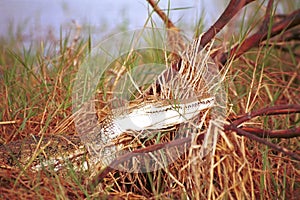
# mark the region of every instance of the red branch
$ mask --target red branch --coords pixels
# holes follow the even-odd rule
[[[269,131],[257,128],[252,128],[246,127],[238,128],[238,124],[239,125],[244,122],[252,119],[258,116],[271,115],[287,114],[296,113],[300,113],[300,105],[276,105],[278,106],[268,107],[260,110],[247,113],[239,117],[229,124],[224,126],[224,131],[233,131],[240,135],[256,141],[262,144],[266,145],[275,150],[291,157],[299,161],[300,161],[300,156],[296,153],[289,151],[291,150],[286,149],[264,139],[264,137],[271,138],[283,138],[300,137],[300,127],[292,129],[284,130],[279,130]],[[162,143],[153,145],[140,149],[135,150],[119,157],[115,160],[107,167],[101,172],[92,179],[91,183],[93,186],[98,184],[100,182],[106,177],[108,173],[116,169],[118,165],[130,159],[135,156],[159,150],[164,148],[177,147],[183,145],[189,146],[191,141],[191,137],[187,137],[174,140],[166,143]],[[204,133],[197,138],[197,143],[204,139]]]
[[[295,105],[291,104],[293,105],[278,105],[270,107],[268,107],[255,111],[244,114],[235,118],[230,124],[231,125],[225,125],[224,128],[226,130],[231,130],[231,126],[239,127],[241,124],[254,118],[259,116],[263,116],[280,115],[285,114],[300,113],[300,105]],[[241,129],[257,136],[263,138],[288,138],[299,137],[300,135],[300,128],[293,128],[285,130],[267,130],[258,128],[250,127],[242,127],[239,129]]]
[[[245,114],[235,119],[228,125],[224,125],[224,131],[233,131],[238,134],[268,146],[276,151],[281,152],[299,161],[300,161],[300,156],[296,153],[265,140],[264,137],[271,138],[283,138],[300,137],[300,127],[284,130],[264,130],[259,128],[245,127],[238,128],[239,125],[258,116],[276,115],[296,113],[300,113],[300,105],[280,105],[262,109]],[[230,51],[229,59],[234,56],[238,57],[240,56],[251,48],[259,45],[261,41],[279,34],[284,30],[286,30],[300,24],[300,10],[297,10],[286,16],[279,22],[275,23],[273,27],[269,30],[270,19],[272,12],[273,0],[270,0],[268,3],[264,20],[259,30],[254,34],[248,38],[240,45],[233,47]],[[120,164],[133,157],[140,154],[152,152],[164,148],[168,148],[183,145],[190,145],[191,137],[183,138],[164,143],[153,145],[142,149],[138,149],[121,156],[115,160],[92,180],[92,184],[96,185],[103,180],[106,175],[113,170]],[[205,46],[242,8],[254,0],[231,0],[229,4],[223,13],[213,26],[201,37],[201,45]],[[152,7],[165,23],[167,28],[178,30],[167,16],[159,8],[153,0],[147,0]],[[222,54],[220,61],[223,65],[226,62],[228,53],[226,52]],[[203,135],[196,141],[203,140]],[[217,53],[213,55],[213,57],[217,55]]]
[[[267,130],[258,128],[248,127],[242,127],[241,129],[257,136],[263,138],[290,138],[299,137],[300,135],[300,127],[296,128],[293,128],[285,130]]]
[[[191,137],[185,137],[187,138],[182,138],[174,140],[169,142],[152,145],[141,149],[137,149],[131,152],[125,154],[121,156],[116,159],[100,173],[94,178],[93,179],[91,183],[94,185],[98,185],[99,181],[103,180],[107,175],[110,172],[117,168],[118,165],[136,156],[143,154],[148,153],[162,149],[170,148],[173,147],[177,147],[183,145],[190,145],[191,139]],[[204,137],[204,136],[200,138],[201,139],[205,138]]]
[[[293,104],[291,105],[278,105],[270,107],[268,107],[255,111],[247,113],[241,116],[240,116],[231,123],[235,125],[235,126],[239,126],[241,124],[254,118],[258,116],[271,115],[287,114],[294,113],[300,113],[300,105]]]
[[[201,38],[201,42],[200,43],[202,47],[206,46],[215,36],[216,34],[220,32],[220,31],[236,14],[245,6],[255,0],[231,0],[225,10],[215,23],[210,27],[208,31],[205,32]]]
[[[300,161],[300,155],[299,155],[296,153],[292,152],[289,150],[285,148],[279,146],[275,144],[257,136],[246,131],[236,127],[236,126],[232,124],[228,126],[229,130],[230,130],[234,131],[240,135],[244,136],[250,139],[255,140],[255,141],[268,146],[269,147],[277,151],[277,152],[281,152],[299,161]]]
[[[234,47],[229,51],[230,53],[229,57],[228,56],[228,52],[223,53],[220,59],[219,58],[220,63],[224,65],[227,62],[228,58],[230,58],[234,56],[236,58],[240,57],[243,54],[251,48],[259,46],[259,45],[263,40],[267,39],[269,30],[268,29],[268,24],[263,23],[262,25],[256,33],[244,40],[245,41],[241,44],[237,45]],[[287,30],[300,24],[300,9],[297,10],[288,15],[280,21],[274,24],[270,31],[270,35],[268,36],[272,37],[275,36],[279,34],[283,31]],[[212,57],[216,57],[215,53]]]

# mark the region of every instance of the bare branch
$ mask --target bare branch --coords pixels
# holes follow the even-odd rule
[[[178,30],[179,32],[179,30],[167,16],[158,6],[156,2],[153,1],[155,0],[147,0],[147,2],[151,5],[154,10],[159,16],[162,19],[166,26],[166,28],[171,29]]]
[[[100,173],[93,178],[92,182],[91,180],[92,185],[96,185],[104,179],[108,173],[116,169],[118,165],[136,156],[143,154],[148,153],[159,150],[165,148],[177,147],[183,145],[187,145],[189,146],[191,141],[191,137],[189,135],[189,137],[177,139],[169,142],[152,145],[141,149],[137,149],[131,152],[125,154],[121,156],[116,159]],[[197,140],[202,139],[205,137],[204,136],[200,138]]]
[[[228,125],[223,126],[225,131],[233,131],[240,135],[265,145],[275,150],[291,157],[300,162],[300,156],[296,153],[272,143],[265,139],[263,139],[264,137],[271,138],[290,138],[299,136],[300,132],[300,127],[296,128],[284,130],[265,130],[257,128],[245,127],[238,128],[239,125],[258,116],[271,115],[276,115],[296,113],[300,113],[300,105],[279,105],[265,108],[242,115],[235,119]],[[234,47],[231,51],[230,56],[239,56],[241,55],[252,47],[258,45],[263,40],[267,38],[269,33],[269,38],[278,34],[283,30],[288,29],[300,23],[300,11],[296,11],[286,17],[277,23],[275,23],[270,32],[269,31],[270,18],[272,13],[273,0],[269,0],[266,11],[265,18],[259,31],[252,36],[248,38],[239,46]],[[106,177],[108,173],[116,169],[118,165],[134,157],[135,156],[156,151],[161,149],[185,145],[189,146],[191,141],[191,137],[184,138],[178,139],[169,142],[152,145],[144,148],[135,150],[119,157],[95,177],[91,182],[95,186]],[[221,16],[217,21],[201,38],[201,45],[204,46],[209,43],[214,36],[246,5],[254,1],[255,0],[231,0],[229,4]],[[179,31],[172,22],[158,6],[153,0],[147,0],[154,10],[165,23],[167,28],[172,29],[179,32]],[[224,53],[222,59],[224,64],[227,60],[227,53]],[[203,139],[203,134],[197,140],[198,143]]]
[[[269,30],[266,28],[264,22],[261,27],[256,33],[249,37],[241,44],[234,47],[229,51],[231,53],[226,52],[222,54],[219,60],[221,64],[225,64],[229,58],[233,57],[237,58],[239,57],[251,48],[259,46],[260,42],[261,42],[266,39],[267,39]],[[278,22],[274,24],[270,31],[269,37],[273,37],[281,33],[282,31],[287,30],[300,24],[300,8],[292,13],[286,16],[285,18]],[[214,57],[218,54],[215,54],[211,56]]]
[[[299,155],[296,153],[292,152],[289,150],[285,148],[268,141],[255,135],[241,129],[236,127],[234,124],[230,124],[232,125],[228,126],[229,129],[236,132],[237,134],[241,135],[258,142],[262,144],[266,145],[271,148],[275,150],[291,157],[298,161],[300,161],[300,155]]]
[[[225,10],[215,23],[211,26],[209,30],[204,33],[202,37],[201,36],[201,41],[200,43],[202,47],[207,45],[215,36],[216,34],[220,32],[225,25],[245,6],[255,0],[231,0]],[[200,38],[196,38],[199,39],[200,39]]]
[[[300,105],[293,104],[291,105],[278,105],[270,107],[268,107],[255,111],[247,113],[239,117],[232,122],[235,126],[237,126],[258,116],[271,115],[287,114],[296,113],[300,113]]]
[[[300,137],[300,127],[296,128],[293,128],[285,130],[267,130],[258,128],[248,127],[242,127],[241,129],[257,136],[263,138],[289,138]]]
[[[276,151],[281,152],[286,155],[290,156],[296,160],[300,161],[300,156],[296,153],[294,153],[287,149],[279,146],[262,138],[287,138],[298,137],[300,134],[300,128],[297,128],[285,130],[275,130],[269,131],[261,129],[255,128],[251,128],[247,127],[237,128],[237,126],[244,122],[254,118],[254,117],[266,115],[291,114],[289,113],[300,113],[300,105],[276,105],[278,106],[268,107],[251,113],[247,113],[239,117],[229,124],[224,126],[224,131],[234,131],[239,135],[244,136],[260,143],[268,146]],[[92,180],[91,183],[96,186],[100,182],[106,177],[108,173],[112,171],[120,164],[138,155],[155,151],[159,150],[163,148],[177,147],[185,144],[185,145],[189,146],[191,141],[191,137],[187,137],[174,140],[166,143],[162,143],[153,145],[140,149],[135,150],[121,156],[115,160]],[[204,133],[197,138],[197,142],[200,143],[204,137]]]
[[[178,63],[180,59],[177,53],[178,50],[184,50],[184,43],[182,38],[180,34],[180,29],[175,26],[174,24],[168,17],[158,6],[156,2],[153,1],[155,0],[147,0],[147,2],[151,5],[153,9],[159,16],[165,24],[166,28],[169,29],[167,33],[168,33],[168,42],[169,48],[173,50],[174,52],[171,53],[171,61],[174,62]]]

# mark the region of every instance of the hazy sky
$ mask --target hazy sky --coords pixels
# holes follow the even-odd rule
[[[55,36],[59,36],[60,27],[66,28],[72,25],[73,20],[80,25],[86,24],[96,28],[99,35],[109,31],[120,28],[120,26],[125,26],[130,29],[141,28],[147,20],[149,6],[145,0],[106,0],[102,1],[98,0],[90,0],[86,1],[78,0],[53,0],[49,1],[43,0],[2,0],[0,3],[0,35],[8,34],[10,30],[16,32],[18,25],[22,30],[22,35],[29,36],[36,36],[40,37],[46,34],[51,27]],[[218,17],[218,13],[217,9],[222,9],[223,6],[218,5],[218,8],[211,3],[206,3],[209,1],[193,0],[173,0],[170,7],[175,10],[170,11],[170,16],[173,21],[178,24],[183,23],[193,26],[201,14],[204,6],[205,10],[206,24],[210,24]],[[169,0],[161,0],[159,4],[161,8],[167,9]],[[185,9],[175,9],[177,8],[187,8]],[[158,17],[156,21],[159,22]]]

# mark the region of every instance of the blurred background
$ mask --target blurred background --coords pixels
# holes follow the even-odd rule
[[[143,27],[147,21],[149,14],[152,10],[149,6],[146,0],[113,0],[115,1],[106,0],[102,1],[96,0],[83,1],[79,0],[54,0],[50,1],[40,0],[5,0],[0,2],[0,37],[13,36],[17,36],[23,40],[31,40],[44,39],[48,37],[59,38],[61,34],[67,34],[64,32],[76,27],[81,27],[83,31],[87,31],[94,39],[98,40],[105,35],[121,31],[134,29]],[[164,10],[170,9],[169,15],[174,23],[181,28],[186,27],[188,31],[193,32],[193,29],[198,20],[202,17],[204,26],[211,25],[217,18],[226,5],[227,1],[221,3],[213,1],[195,0],[183,0],[177,1],[161,0],[158,5]],[[159,28],[164,26],[155,13],[152,17]],[[149,22],[147,25],[150,26]]]

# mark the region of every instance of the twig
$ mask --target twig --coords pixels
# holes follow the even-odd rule
[[[92,185],[96,185],[104,179],[107,174],[115,169],[120,164],[136,156],[143,154],[148,153],[159,150],[165,148],[177,147],[185,144],[186,145],[190,145],[191,137],[191,136],[187,137],[174,140],[169,142],[152,145],[141,149],[137,149],[131,152],[125,154],[121,156],[116,159],[100,173],[91,181]],[[202,139],[204,138],[203,136]]]
[[[275,106],[262,109],[251,113],[247,113],[235,120],[229,125],[224,125],[224,130],[230,130],[235,132],[240,135],[247,137],[260,143],[264,144],[277,151],[285,154],[299,161],[300,161],[300,156],[297,154],[292,152],[285,148],[281,147],[266,140],[260,137],[287,137],[285,138],[299,136],[300,128],[284,130],[267,131],[262,129],[245,127],[238,128],[239,125],[246,121],[253,119],[254,117],[266,115],[273,115],[295,113],[300,113],[300,105],[285,105],[281,106]],[[151,152],[165,148],[168,148],[183,145],[183,144],[190,145],[191,137],[178,139],[165,143],[157,144],[144,148],[135,150],[119,157],[115,160],[92,180],[91,184],[96,185],[103,180],[108,173],[115,169],[118,165],[135,156]],[[201,38],[201,45],[204,46],[236,15],[239,10],[254,0],[245,0],[241,1],[237,0],[231,0],[229,4],[221,16],[217,21]],[[235,54],[235,55],[239,56],[252,47],[259,44],[259,42],[267,37],[268,31],[268,26],[272,10],[273,0],[269,0],[265,18],[262,24],[262,29],[252,36],[244,41],[243,45],[234,47],[231,51],[232,52],[231,56]],[[279,33],[284,29],[287,29],[295,26],[300,18],[298,11],[296,11],[274,25],[271,30],[271,37]],[[165,23],[167,28],[173,29],[179,31],[171,21],[153,0],[147,0],[154,10],[161,18]],[[226,52],[221,59],[223,64],[227,61]],[[204,139],[201,136],[198,141]]]
[[[231,124],[228,128],[233,131],[234,131],[240,135],[244,136],[248,138],[258,142],[262,144],[264,144],[273,149],[277,151],[277,152],[281,152],[297,160],[298,161],[300,161],[300,155],[299,155],[296,153],[294,153],[287,149],[279,146],[264,139],[250,133],[239,128],[238,128],[233,124]]]
[[[239,129],[241,129],[257,136],[261,138],[289,138],[300,137],[300,127],[297,128],[293,128],[285,130],[267,130],[258,128],[250,127],[242,127]]]
[[[173,52],[171,52],[171,61],[174,62],[178,63],[180,59],[178,55],[176,54],[180,53],[177,51],[181,51],[184,50],[185,46],[184,45],[184,41],[181,35],[180,34],[180,29],[175,26],[174,24],[162,10],[158,7],[157,3],[153,0],[147,0],[148,3],[152,6],[153,10],[157,13],[164,23],[167,29],[169,50],[170,49],[172,49]]]
[[[285,138],[300,137],[300,127],[284,130],[267,130],[256,128],[248,127],[244,127],[238,128],[239,125],[258,116],[271,115],[289,114],[294,113],[300,113],[300,105],[278,105],[270,107],[251,112],[245,114],[236,119],[228,125],[224,125],[224,130],[230,131],[228,130],[234,131],[238,134],[249,138],[258,142],[266,145],[277,151],[281,152],[299,161],[300,161],[300,156],[296,153],[294,153],[285,148],[279,146],[268,141],[262,138]]]
[[[255,0],[231,0],[225,10],[215,23],[210,27],[208,31],[205,32],[201,38],[201,45],[203,47],[207,45],[215,36],[216,34],[220,32],[225,25],[245,6]],[[199,39],[200,39],[200,38],[196,38]]]
[[[265,115],[275,115],[279,114],[300,113],[300,105],[277,105],[279,106],[268,107],[251,113],[247,113],[238,118],[228,125],[224,125],[224,131],[233,131],[240,135],[266,145],[275,150],[291,157],[299,161],[300,161],[300,156],[296,153],[294,153],[287,149],[279,146],[268,141],[264,139],[264,137],[277,138],[285,138],[298,137],[300,134],[300,128],[297,128],[285,130],[277,130],[269,131],[261,129],[255,128],[250,128],[246,127],[238,128],[237,126],[244,122],[254,118],[255,117]],[[191,137],[177,139],[166,143],[157,144],[153,145],[140,149],[135,150],[119,157],[115,160],[100,173],[91,181],[92,185],[96,185],[100,182],[106,177],[108,173],[112,171],[120,164],[138,155],[147,153],[159,150],[164,148],[168,148],[183,145],[189,146],[191,141]],[[197,143],[204,139],[204,133],[197,138]]]
[[[167,29],[167,43],[168,47],[171,51],[168,57],[168,59],[170,62],[169,66],[171,67],[171,70],[179,71],[180,61],[181,63],[181,58],[178,53],[182,52],[185,48],[185,44],[179,29],[177,28],[164,12],[158,7],[157,3],[153,0],[147,0],[147,2],[151,5],[153,9],[159,16],[163,21],[164,22]],[[152,95],[160,91],[161,87],[158,80],[156,80],[155,87],[149,86],[143,93],[140,97],[145,96]],[[164,73],[166,74],[162,74],[165,78],[169,72]]]
[[[223,65],[227,62],[228,58],[230,58],[234,56],[236,58],[240,57],[240,56],[250,49],[259,45],[263,40],[267,39],[269,30],[266,28],[264,22],[261,27],[258,31],[251,36],[246,39],[245,39],[243,43],[239,45],[237,45],[230,50],[230,54],[227,52],[222,53],[222,54],[219,60],[222,65],[223,63]],[[270,31],[269,36],[273,37],[279,34],[284,30],[287,30],[300,24],[300,9],[298,9],[285,17],[285,18],[278,22],[274,24]],[[213,56],[211,57],[215,57],[217,55],[217,51]]]
[[[147,2],[151,5],[154,10],[159,16],[162,19],[166,26],[166,28],[175,30],[179,30],[167,16],[158,6],[157,3],[154,2],[154,0],[147,0]]]
[[[289,114],[292,113],[300,113],[300,105],[293,104],[291,105],[278,105],[270,107],[268,107],[255,111],[247,113],[239,117],[232,122],[233,125],[238,126],[243,123],[252,119],[258,116],[269,115]]]

